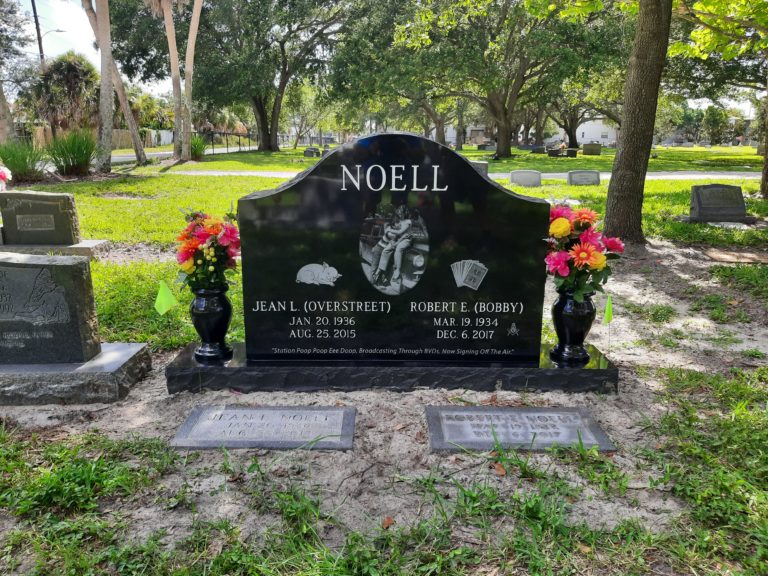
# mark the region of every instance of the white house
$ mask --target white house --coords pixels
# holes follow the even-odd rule
[[[595,142],[600,143],[605,146],[613,145],[617,142],[618,134],[617,127],[602,117],[598,117],[586,121],[577,128],[577,139],[580,144]],[[567,136],[564,131],[560,130],[559,134],[552,139],[558,141],[565,140],[567,143]]]

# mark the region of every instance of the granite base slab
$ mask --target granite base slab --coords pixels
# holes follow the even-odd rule
[[[555,446],[569,447],[581,444],[588,449],[594,447],[601,451],[616,451],[614,446],[586,408],[550,407],[431,406],[426,406],[426,415],[432,452],[476,450],[484,451],[493,450],[498,442],[502,447],[535,451],[544,451]]]
[[[107,403],[118,401],[126,396],[134,384],[143,378],[151,369],[151,357],[146,344],[120,343],[106,343],[101,345],[101,353],[85,363],[59,364],[12,364],[0,365],[0,405],[80,404]]]
[[[109,244],[109,240],[84,240],[76,244],[68,245],[44,245],[22,244],[17,245],[11,244],[0,244],[0,251],[14,253],[38,255],[70,255],[85,256],[93,259],[107,251]]]
[[[353,445],[356,411],[355,407],[288,406],[284,407],[214,406],[195,407],[170,444],[178,448],[201,449],[242,448],[261,448],[278,450],[301,449],[328,450],[351,450]]]
[[[352,365],[343,362],[283,363],[259,363],[246,360],[244,344],[238,343],[233,346],[234,352],[232,360],[216,365],[203,365],[194,359],[194,344],[185,347],[165,369],[168,392],[232,389],[240,392],[273,391],[308,392],[334,390],[385,389],[397,391],[406,391],[422,387],[454,389],[461,388],[483,391],[505,390],[532,391],[559,390],[573,392],[618,392],[618,368],[593,346],[588,347],[591,357],[590,363],[583,367],[559,367],[549,359],[550,345],[543,345],[538,365],[518,365],[493,363],[468,365],[448,364],[424,366],[416,362],[407,363],[370,365]]]

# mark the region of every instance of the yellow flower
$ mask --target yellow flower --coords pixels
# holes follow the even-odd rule
[[[599,271],[603,270],[605,268],[607,261],[605,254],[600,252],[595,251],[591,256],[588,262],[589,266],[592,270]]]
[[[571,232],[571,223],[567,218],[561,217],[552,221],[549,228],[549,234],[556,238],[562,238],[568,236]]]
[[[189,259],[182,263],[180,266],[183,272],[187,274],[191,274],[195,269],[195,265],[194,260],[193,258],[189,258]]]

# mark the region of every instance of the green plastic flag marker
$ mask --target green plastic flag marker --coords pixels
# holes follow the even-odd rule
[[[608,295],[606,300],[604,312],[603,317],[603,324],[608,324],[612,321],[613,317],[612,303],[612,299],[611,295]]]
[[[154,306],[157,312],[161,315],[166,314],[169,310],[178,305],[178,302],[165,281],[161,280],[159,283],[159,287]]]

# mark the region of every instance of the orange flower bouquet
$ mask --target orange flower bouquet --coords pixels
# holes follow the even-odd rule
[[[563,205],[555,205],[551,208],[548,244],[550,249],[546,257],[547,272],[553,276],[559,296],[552,306],[552,320],[559,341],[549,354],[557,365],[582,366],[589,362],[590,354],[583,344],[597,313],[591,297],[597,290],[601,292],[611,273],[608,261],[619,257],[624,250],[624,245],[619,239],[605,236],[597,230],[598,213],[585,207],[575,210]]]
[[[240,252],[240,236],[233,216],[229,215],[222,219],[213,217],[201,212],[191,212],[186,215],[187,225],[177,239],[177,260],[181,268],[181,280],[193,290],[219,288],[227,285],[226,273],[236,268],[236,259]]]
[[[226,295],[228,288],[227,273],[231,273],[236,267],[236,259],[240,252],[240,235],[235,223],[235,215],[228,215],[222,219],[213,217],[201,212],[192,212],[186,215],[187,225],[177,239],[177,259],[181,267],[180,280],[190,287],[195,296],[190,306],[191,320],[202,342],[194,351],[195,358],[202,363],[216,363],[230,359],[232,355],[232,349],[225,341],[232,314],[232,306]]]
[[[619,238],[603,236],[596,228],[599,214],[588,208],[572,209],[565,205],[554,205],[550,212],[549,236],[546,240],[549,246],[549,252],[546,258],[547,272],[554,276],[554,282],[558,291],[571,291],[576,302],[582,302],[585,295],[597,291],[601,292],[611,273],[608,261],[619,258],[624,251],[624,244]]]

